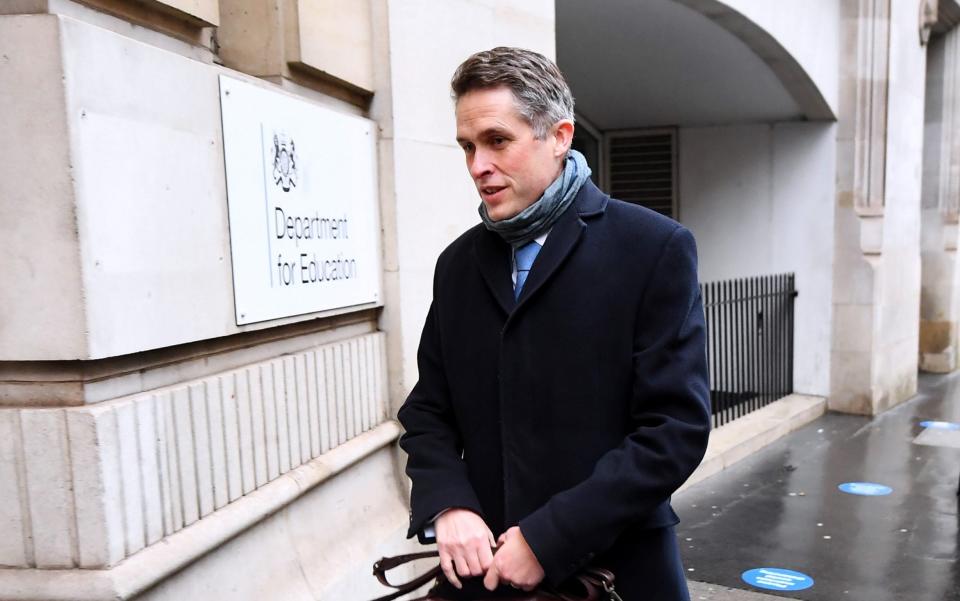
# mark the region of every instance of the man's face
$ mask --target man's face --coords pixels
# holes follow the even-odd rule
[[[559,174],[569,141],[565,132],[558,133],[555,125],[543,140],[535,140],[533,128],[519,115],[512,91],[506,87],[473,90],[461,97],[456,104],[457,140],[465,153],[467,166],[491,220],[499,221],[513,217],[539,199],[545,189]],[[572,136],[572,123],[568,127]]]

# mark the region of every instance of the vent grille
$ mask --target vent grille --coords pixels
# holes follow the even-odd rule
[[[610,136],[609,141],[609,185],[611,197],[641,205],[673,218],[674,214],[674,134],[669,132]]]

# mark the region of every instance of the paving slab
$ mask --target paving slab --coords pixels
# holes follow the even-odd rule
[[[941,430],[930,428],[926,428],[913,439],[914,444],[945,447],[960,449],[960,431]]]
[[[691,601],[782,601],[783,597],[739,589],[730,588],[697,581],[688,581]]]

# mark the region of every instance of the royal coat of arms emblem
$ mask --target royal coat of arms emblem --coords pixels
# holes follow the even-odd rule
[[[284,192],[288,192],[297,185],[297,171],[295,145],[294,141],[285,134],[281,133],[274,133],[273,139],[274,147],[273,172],[273,177],[275,184],[281,187]]]

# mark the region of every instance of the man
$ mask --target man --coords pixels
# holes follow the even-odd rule
[[[587,564],[611,569],[622,599],[675,601],[689,599],[673,529],[677,521],[668,499],[698,465],[706,448],[710,418],[703,315],[696,271],[696,254],[693,236],[678,223],[644,208],[611,199],[592,184],[584,158],[570,148],[574,130],[573,96],[554,63],[537,53],[514,48],[497,48],[468,57],[452,77],[458,140],[480,196],[481,223],[450,244],[437,260],[431,303],[417,356],[420,379],[398,414],[406,431],[399,443],[408,454],[407,473],[412,481],[410,536],[435,533],[447,586],[443,595],[467,599],[533,589],[543,581],[554,588]]]

